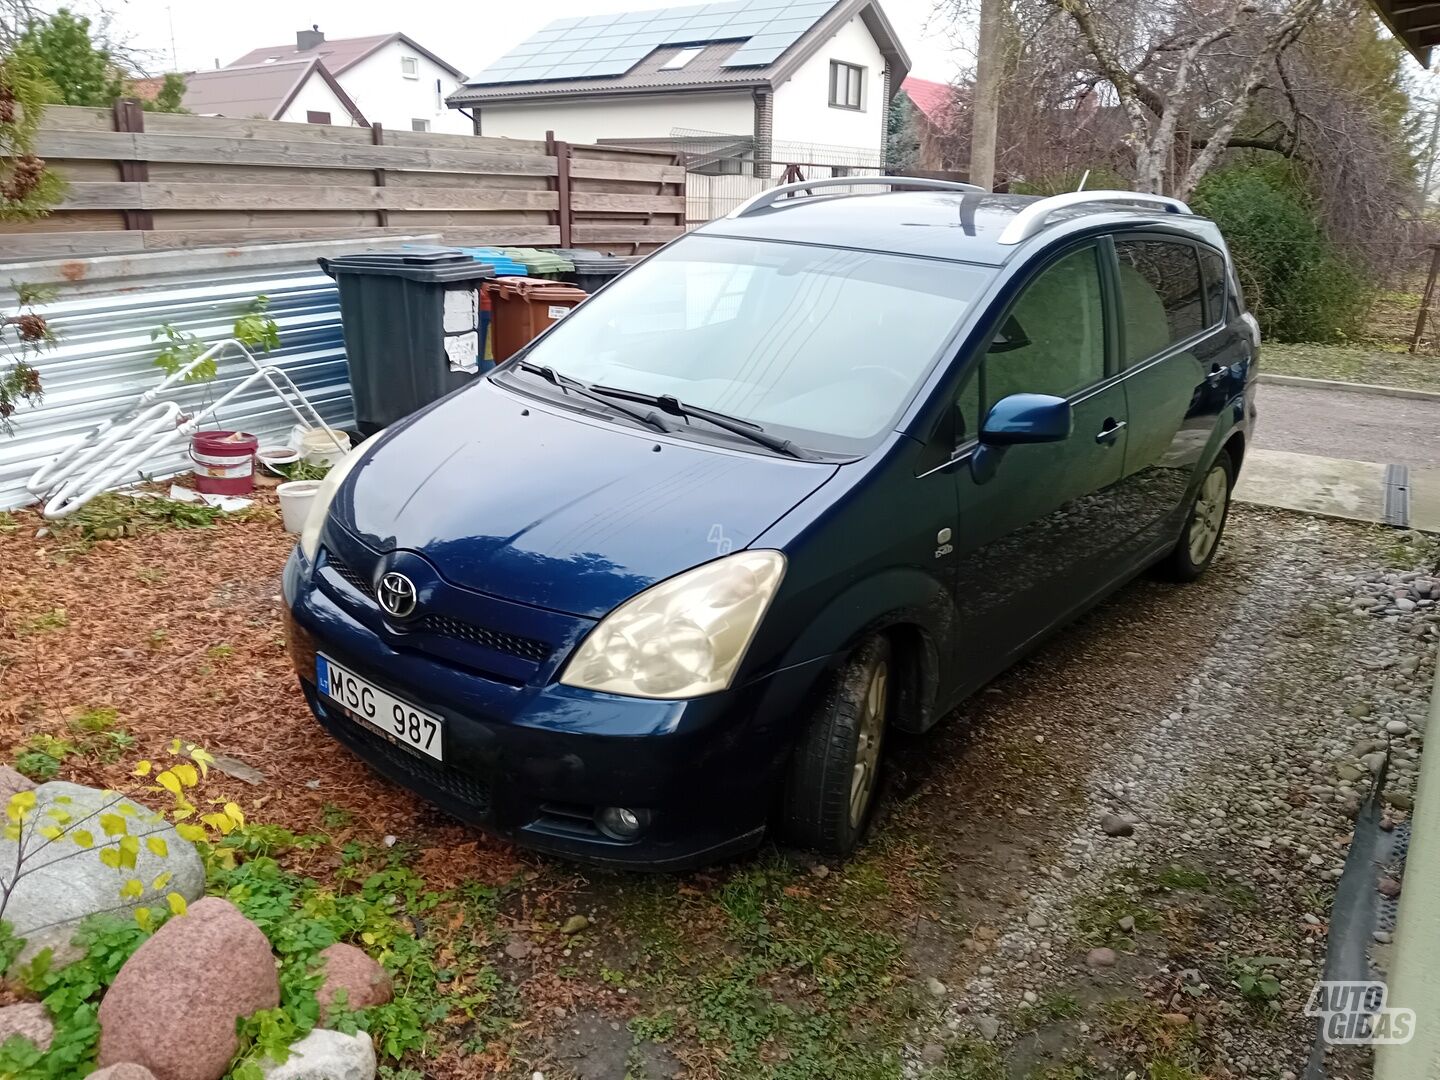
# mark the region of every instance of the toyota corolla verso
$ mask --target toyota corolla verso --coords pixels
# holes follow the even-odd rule
[[[1032,199],[919,180],[878,179],[879,194],[817,183],[775,190],[667,246],[611,283],[497,369],[373,438],[329,474],[285,575],[290,648],[305,696],[320,724],[377,770],[459,816],[540,850],[612,864],[679,868],[755,845],[766,831],[828,855],[844,855],[860,839],[871,811],[887,728],[921,731],[1065,622],[1152,564],[1181,580],[1198,576],[1213,560],[1251,424],[1256,334],[1216,227],[1169,199],[1105,192]]]

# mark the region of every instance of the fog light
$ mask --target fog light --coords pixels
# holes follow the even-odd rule
[[[596,821],[598,828],[605,834],[613,839],[625,841],[632,840],[638,837],[649,823],[649,812],[642,810],[638,811],[620,807],[609,807],[603,809],[597,814]]]

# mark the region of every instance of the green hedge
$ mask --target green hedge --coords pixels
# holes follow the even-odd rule
[[[1212,218],[1221,228],[1236,264],[1247,299],[1267,339],[1289,342],[1335,342],[1358,337],[1369,300],[1369,285],[1324,236],[1295,167],[1288,163],[1260,165],[1238,165],[1217,171],[1204,178],[1191,202],[1196,211]]]

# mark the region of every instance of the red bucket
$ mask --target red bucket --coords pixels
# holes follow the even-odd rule
[[[258,439],[249,433],[226,431],[203,431],[192,436],[191,453],[196,490],[205,494],[228,495],[245,495],[254,490],[254,456],[258,448]]]

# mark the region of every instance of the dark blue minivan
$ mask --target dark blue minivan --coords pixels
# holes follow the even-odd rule
[[[870,815],[886,729],[923,730],[1053,631],[1149,566],[1191,580],[1213,560],[1253,419],[1253,368],[1258,340],[1218,229],[1172,199],[1113,191],[1029,198],[910,178],[844,178],[779,187],[667,246],[613,281],[496,370],[376,436],[330,472],[285,577],[291,656],[319,723],[377,770],[462,818],[539,849],[592,861],[656,868],[691,866],[754,845],[772,827],[786,841],[838,857],[858,843]]]

